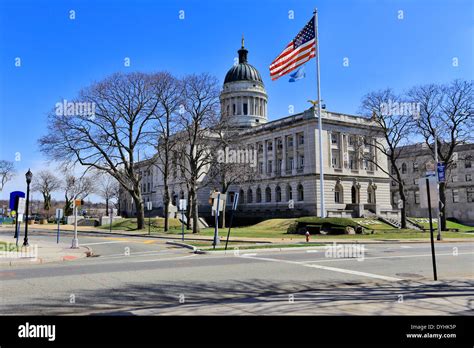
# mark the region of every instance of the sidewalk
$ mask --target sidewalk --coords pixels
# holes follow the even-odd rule
[[[31,243],[29,247],[22,247],[21,240],[19,243],[19,248],[17,252],[14,238],[8,242],[4,239],[0,241],[0,267],[21,265],[42,264],[44,263],[70,261],[87,257],[91,251],[88,247],[81,247],[77,249],[72,249],[66,246],[48,242],[42,241],[38,243]]]

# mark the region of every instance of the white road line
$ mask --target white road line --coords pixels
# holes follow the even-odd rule
[[[188,258],[192,257],[197,256],[197,254],[194,254],[190,255],[184,256],[172,258],[155,259],[149,260],[143,260],[131,261],[134,263],[154,262],[157,261],[165,261],[176,260]]]
[[[315,253],[320,252],[320,250],[306,250],[306,253]]]
[[[410,255],[388,256],[365,257],[364,256],[363,260],[378,259],[402,258],[424,257],[432,257],[431,253],[427,254]],[[327,259],[320,260],[304,261],[301,262],[306,263],[329,262],[344,261],[353,260],[357,258],[329,258]],[[439,256],[454,256],[453,253],[435,253],[436,257]],[[459,253],[456,255],[465,255],[474,254],[473,252],[468,252],[464,253]]]
[[[390,281],[401,281],[402,279],[370,273],[350,270],[332,267],[318,265],[314,265],[295,261],[283,260],[267,258],[246,256],[242,255],[242,257],[252,258],[252,259],[265,261],[278,262],[292,264],[313,268],[320,269],[337,272],[342,273],[357,275],[363,276],[371,278],[380,279]]]
[[[401,245],[400,248],[405,248],[405,249],[409,248],[413,248],[411,246]]]
[[[124,243],[131,243],[128,241],[107,241],[105,242],[86,243],[82,243],[79,245],[84,246],[89,246],[94,245],[107,244]]]
[[[99,258],[103,259],[108,258],[130,257],[149,256],[143,254],[155,254],[153,253],[160,254],[164,254],[171,253],[170,251],[166,250],[154,250],[152,251],[132,252],[131,251],[129,255],[125,255],[125,253],[111,254],[109,254],[101,256],[99,254]]]
[[[257,254],[255,253],[250,253],[246,254],[242,254],[242,256],[257,256]]]

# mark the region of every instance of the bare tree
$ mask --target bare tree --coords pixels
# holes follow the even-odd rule
[[[199,232],[197,191],[202,179],[207,173],[209,165],[212,161],[212,138],[215,136],[211,130],[219,123],[219,89],[217,79],[206,74],[200,75],[191,75],[187,76],[183,79],[182,90],[182,100],[183,110],[179,118],[182,131],[176,135],[177,143],[176,150],[184,159],[181,169],[183,170],[186,183],[189,188],[188,195],[190,202],[190,216],[192,216],[192,229],[194,234]]]
[[[414,87],[407,94],[412,101],[420,105],[420,115],[416,123],[417,128],[423,137],[426,144],[431,151],[433,158],[435,158],[435,142],[437,146],[437,153],[438,161],[444,163],[446,167],[446,171],[449,173],[454,164],[453,156],[458,146],[472,139],[473,128],[473,112],[474,108],[473,87],[472,81],[455,80],[449,84],[443,85],[430,84]],[[441,229],[446,231],[446,182],[440,182],[439,185],[441,221]]]
[[[163,178],[163,193],[164,215],[164,231],[169,231],[169,206],[171,199],[169,185],[171,161],[171,157],[176,144],[176,140],[173,136],[178,131],[178,125],[175,116],[181,102],[181,85],[178,80],[168,73],[159,73],[152,76],[155,95],[159,102],[156,113],[157,122],[156,131],[158,136],[154,145],[157,149],[156,162],[156,166],[161,173]]]
[[[113,177],[107,174],[102,174],[97,185],[97,193],[105,200],[106,208],[106,216],[109,216],[109,204],[111,200],[117,199],[117,193],[120,186],[117,180]]]
[[[80,164],[106,173],[114,177],[131,196],[137,210],[137,229],[143,229],[145,225],[144,214],[144,207],[140,183],[141,177],[136,165],[136,156],[142,148],[145,149],[151,136],[155,136],[151,123],[154,119],[158,101],[153,92],[153,82],[150,76],[140,73],[116,73],[102,81],[82,90],[78,99],[73,102],[80,103],[90,103],[95,109],[94,115],[66,115],[53,112],[49,115],[48,124],[48,134],[39,140],[41,151],[53,159],[69,165]]]
[[[218,128],[213,129],[218,138],[214,140],[213,151],[213,157],[207,179],[207,183],[214,183],[221,193],[227,194],[230,187],[233,185],[241,184],[255,179],[257,159],[256,150],[243,144],[231,126],[224,121],[221,121]],[[226,204],[220,216],[221,227],[225,227],[225,212]]]
[[[15,174],[14,164],[12,161],[0,160],[0,193],[3,189],[5,184],[13,178]]]
[[[48,170],[41,170],[33,177],[33,181],[32,190],[36,191],[41,193],[43,197],[43,207],[46,212],[48,219],[49,217],[49,211],[51,207],[51,193],[60,189],[61,187],[61,181],[53,173]]]
[[[395,94],[390,88],[369,93],[363,97],[361,105],[361,113],[371,118],[378,127],[372,129],[369,133],[369,139],[364,141],[356,140],[356,145],[359,149],[358,153],[362,159],[373,165],[386,174],[397,183],[400,197],[402,202],[401,213],[401,227],[405,229],[407,225],[406,216],[406,203],[407,199],[400,169],[397,164],[404,146],[409,144],[414,125],[414,119],[413,115],[408,115],[399,109],[397,110],[390,105],[400,105],[400,97]],[[384,163],[377,155],[378,152],[387,158],[392,170],[388,170]],[[367,152],[363,151],[363,147],[375,150]]]
[[[79,177],[72,175],[66,175],[63,185],[65,200],[64,215],[67,216],[71,215],[73,212],[72,207],[72,203],[77,199],[84,199],[95,191],[95,181],[92,177],[83,175]]]

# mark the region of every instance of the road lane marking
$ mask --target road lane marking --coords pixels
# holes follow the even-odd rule
[[[309,264],[301,262],[285,260],[276,259],[259,257],[246,256],[242,255],[242,257],[250,258],[252,259],[266,261],[274,262],[278,262],[297,265],[301,266],[331,271],[336,272],[363,276],[371,278],[380,279],[390,281],[400,281],[403,279],[393,277],[380,275],[371,273],[356,271],[345,269],[340,268]]]
[[[149,256],[143,254],[168,254],[171,252],[167,250],[154,250],[152,251],[130,252],[129,256],[124,254],[126,253],[111,254],[101,255],[99,253],[99,258],[103,259],[107,258],[111,258],[128,257],[126,258],[132,257],[145,256]]]
[[[198,255],[197,254],[193,254],[191,255],[183,256],[172,258],[155,259],[149,260],[141,260],[131,261],[134,263],[142,263],[149,262],[162,261],[166,261],[182,259],[193,257]]]
[[[364,260],[377,259],[403,258],[424,257],[432,257],[431,253],[429,254],[405,255],[398,255],[386,256],[364,257],[363,261]],[[305,263],[328,262],[344,261],[351,260],[355,259],[353,258],[335,258],[333,259],[324,259],[320,260],[304,261],[301,262]],[[437,253],[434,255],[439,256],[456,256],[452,254],[454,253]],[[474,252],[468,252],[464,253],[457,253],[457,255],[465,255],[474,254]]]
[[[406,248],[404,249],[411,248],[413,247],[409,246],[401,245],[400,248]]]
[[[315,253],[320,252],[320,250],[306,250],[307,253]]]
[[[86,243],[82,243],[79,245],[86,246],[96,245],[107,244],[124,243],[124,242],[125,241],[105,241],[107,242],[102,242]]]
[[[257,253],[249,253],[247,254],[242,254],[242,256],[257,256]]]

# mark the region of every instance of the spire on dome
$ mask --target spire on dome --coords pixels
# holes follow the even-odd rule
[[[247,58],[248,50],[245,49],[244,44],[244,36],[242,33],[242,37],[241,42],[242,46],[240,50],[238,50],[239,58],[239,64],[246,63],[247,63]]]

